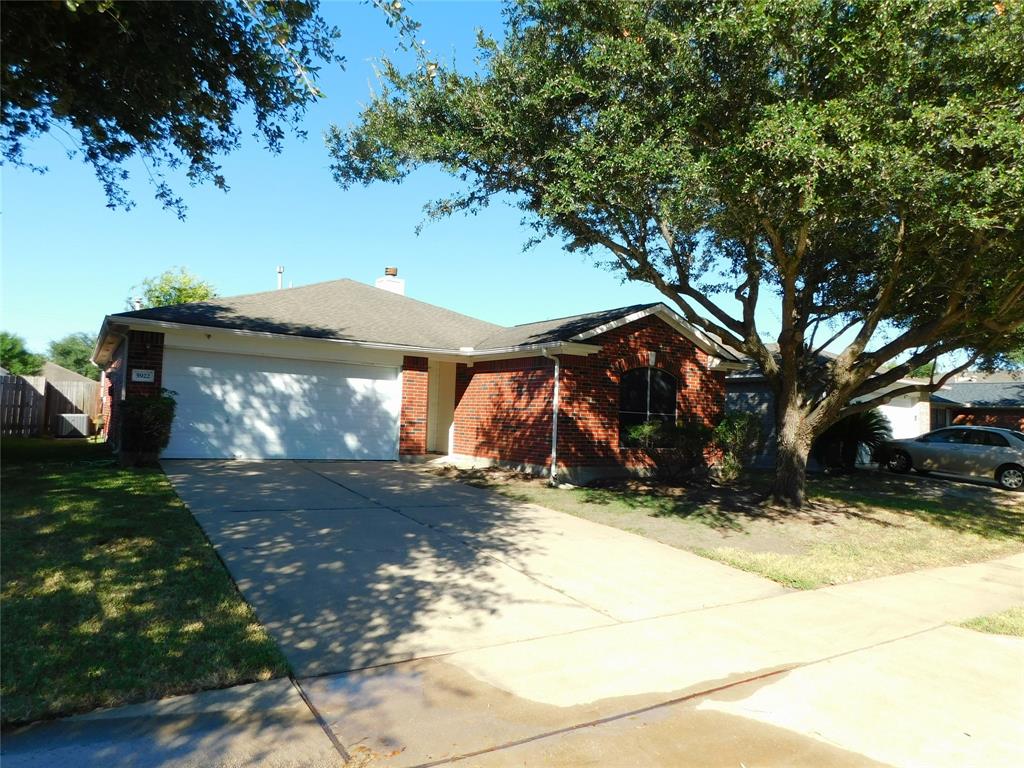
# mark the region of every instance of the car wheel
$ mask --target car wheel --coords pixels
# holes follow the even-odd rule
[[[1000,468],[997,473],[996,479],[1000,486],[1005,489],[1018,491],[1024,489],[1024,468],[1016,465],[1010,465]]]
[[[890,471],[901,473],[907,473],[912,467],[912,461],[910,455],[903,451],[895,451],[890,457],[886,465]]]

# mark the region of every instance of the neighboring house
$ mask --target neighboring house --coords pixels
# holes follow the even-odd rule
[[[117,403],[125,394],[154,394],[164,387],[177,392],[177,410],[165,458],[421,460],[430,454],[541,471],[555,463],[559,476],[576,481],[644,466],[641,454],[620,444],[625,427],[652,418],[670,418],[689,414],[711,422],[723,412],[725,371],[742,367],[734,353],[693,327],[664,304],[646,304],[505,328],[405,297],[403,283],[392,270],[374,287],[344,279],[296,288],[111,315],[104,319],[94,357],[103,370],[110,439],[117,441]]]
[[[995,374],[969,373],[952,381],[933,394],[931,402],[931,428],[939,428],[953,424],[971,424],[997,426],[1024,431],[1024,373],[1014,374]]]
[[[774,397],[768,382],[755,364],[749,363],[745,369],[731,373],[725,378],[726,394],[726,411],[744,411],[760,415],[763,435],[765,439],[763,451],[755,460],[756,464],[764,466],[774,464],[776,431]],[[929,392],[900,395],[878,408],[887,418],[891,424],[894,438],[899,439],[918,436],[929,430]],[[913,383],[923,383],[923,380],[903,379],[894,384],[857,400],[871,399],[885,392]],[[777,345],[767,344],[768,350],[777,353]],[[822,362],[827,362],[830,357],[829,353],[822,353]]]
[[[89,378],[76,372],[65,368],[51,361],[46,361],[43,365],[39,375],[43,376],[47,381],[54,382],[59,382],[70,381],[94,384],[95,380]]]

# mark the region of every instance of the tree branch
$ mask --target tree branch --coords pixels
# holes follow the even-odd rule
[[[977,360],[977,356],[973,355],[964,363],[945,374],[937,381],[933,381],[928,384],[908,385],[891,390],[872,399],[850,404],[840,410],[837,418],[843,418],[847,416],[866,411],[887,403],[896,398],[905,394],[924,392],[934,392],[941,388],[949,379],[966,369]]]

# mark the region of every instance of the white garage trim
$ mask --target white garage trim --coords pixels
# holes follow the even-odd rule
[[[163,454],[164,458],[307,459],[397,459],[402,380],[399,368],[357,363],[291,359],[168,348],[164,350],[163,387],[177,392],[177,406],[170,442]]]

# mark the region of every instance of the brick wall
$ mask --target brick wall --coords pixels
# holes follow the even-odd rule
[[[1024,431],[1024,410],[1018,409],[978,408],[974,409],[951,409],[952,423],[983,426],[992,426]]]
[[[404,356],[402,374],[402,399],[400,421],[399,455],[422,455],[427,451],[428,381],[428,359],[421,357]]]
[[[459,363],[456,373],[453,453],[539,465],[549,464],[551,443],[551,409],[553,382],[553,361],[540,357],[499,361],[480,362],[471,367]]]
[[[595,338],[591,342],[602,346],[602,352],[588,357],[560,355],[561,366],[558,450],[559,466],[645,466],[645,460],[638,451],[619,448],[618,412],[619,406],[619,378],[624,371],[648,366],[648,352],[656,352],[656,366],[672,374],[678,382],[678,414],[694,414],[711,425],[719,419],[724,409],[724,374],[708,371],[708,356],[658,318],[650,317]],[[550,463],[553,362],[542,357],[478,363],[473,366],[457,366],[454,453],[544,466]]]
[[[119,444],[119,405],[123,392],[125,396],[138,395],[147,396],[159,394],[162,384],[164,333],[129,331],[126,342],[122,341],[106,370],[107,390],[101,393],[104,421],[104,436],[116,446]],[[134,368],[154,370],[154,382],[131,382],[131,372]]]
[[[103,419],[103,428],[102,433],[105,439],[116,443],[119,434],[117,428],[117,404],[122,396],[126,357],[126,343],[122,341],[113,354],[110,362],[104,372],[103,379],[100,390],[101,412]]]
[[[126,396],[135,395],[151,396],[159,394],[162,384],[162,373],[164,342],[164,334],[159,332],[152,332],[130,331],[128,335],[125,392]],[[146,369],[155,371],[155,379],[152,383],[132,382],[132,371],[136,369]]]
[[[587,341],[602,346],[601,353],[585,357],[562,356],[561,406],[559,424],[559,464],[567,466],[644,466],[647,462],[637,450],[619,448],[620,439],[618,420],[620,376],[626,370],[648,367],[648,352],[656,352],[655,367],[670,373],[677,380],[677,412],[679,416],[691,413],[712,426],[720,418],[724,408],[724,373],[708,371],[708,356],[657,317],[648,317]]]

